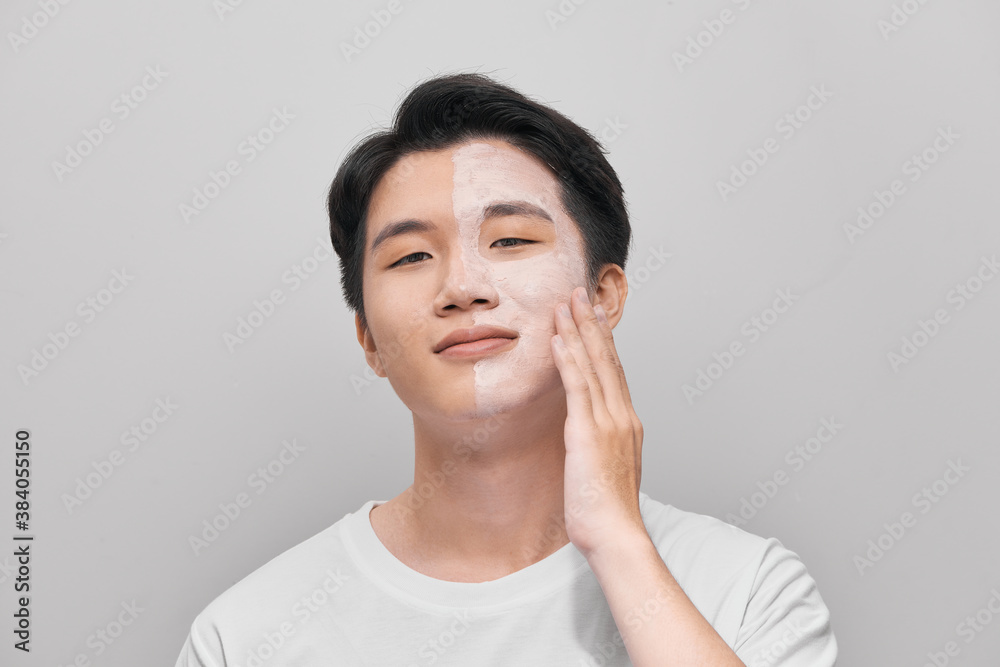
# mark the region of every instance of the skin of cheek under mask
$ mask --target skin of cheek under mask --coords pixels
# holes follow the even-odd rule
[[[555,333],[555,305],[561,301],[568,302],[573,289],[585,283],[586,267],[581,240],[575,234],[575,223],[563,212],[553,177],[539,164],[527,159],[515,160],[491,144],[473,143],[459,148],[453,155],[453,209],[462,242],[462,258],[466,281],[477,280],[489,281],[498,292],[498,306],[485,311],[477,311],[473,317],[474,324],[503,326],[518,331],[519,339],[513,349],[481,358],[474,365],[474,392],[477,415],[482,419],[522,405],[561,382],[551,351],[550,340]],[[503,200],[526,200],[549,211],[556,223],[556,242],[554,250],[520,260],[490,261],[479,253],[480,215],[486,204]],[[552,183],[541,198],[526,195],[523,183]],[[487,183],[479,174],[489,174]]]

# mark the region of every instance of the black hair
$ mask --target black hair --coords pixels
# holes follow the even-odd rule
[[[584,242],[589,292],[595,290],[601,267],[611,262],[625,268],[632,234],[622,184],[605,156],[604,149],[590,133],[560,113],[525,96],[514,89],[476,72],[436,76],[414,87],[399,106],[390,128],[372,134],[351,149],[334,177],[327,198],[332,244],[340,259],[342,291],[349,308],[360,315],[361,324],[367,328],[362,287],[364,253],[366,246],[366,220],[371,197],[380,179],[403,157],[414,152],[440,150],[474,139],[501,139],[537,157],[551,169],[561,186],[561,202],[581,232]]]

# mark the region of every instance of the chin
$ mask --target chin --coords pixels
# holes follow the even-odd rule
[[[565,395],[560,374],[553,363],[552,367],[540,368],[529,374],[511,377],[497,377],[493,383],[485,383],[482,376],[461,378],[456,376],[451,384],[439,381],[409,387],[402,392],[396,391],[403,403],[415,414],[429,421],[444,421],[458,424],[488,419],[504,413],[511,413],[541,407],[540,402],[545,402],[556,393],[565,402]]]
[[[515,377],[502,383],[488,384],[478,383],[476,389],[476,409],[479,414],[486,416],[493,416],[500,413],[518,411],[538,405],[539,400],[562,388],[562,381],[557,369],[553,366],[550,372],[542,372],[534,373],[527,377]]]

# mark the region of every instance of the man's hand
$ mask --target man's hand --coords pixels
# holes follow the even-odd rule
[[[566,452],[564,486],[564,502],[568,537],[587,558],[605,547],[648,536],[640,514],[638,495],[641,477],[642,425],[633,408],[623,369],[614,345],[611,328],[600,306],[592,307],[584,287],[577,287],[571,296],[569,309],[562,311],[566,304],[560,304],[555,313],[557,334],[552,338],[553,354],[567,393],[567,418],[564,434]]]
[[[601,308],[592,308],[584,288],[578,286],[571,297],[571,311],[563,311],[564,303],[556,308],[556,330],[550,345],[567,394],[567,417],[564,434],[566,452],[564,482],[566,528],[569,539],[586,558],[600,584],[631,661],[637,667],[665,667],[686,665],[743,666],[742,662],[687,597],[660,556],[642,521],[638,497],[641,474],[642,425],[634,411],[623,370],[613,343],[612,332]]]

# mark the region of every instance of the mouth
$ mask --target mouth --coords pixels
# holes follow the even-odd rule
[[[516,345],[518,335],[515,331],[501,327],[485,326],[476,326],[468,329],[458,329],[445,336],[434,348],[435,353],[445,357],[456,358],[464,358],[480,356],[505,350]]]
[[[444,349],[439,353],[441,357],[464,358],[482,356],[492,353],[499,352],[514,346],[518,340],[509,338],[486,338],[471,342],[452,345]]]

